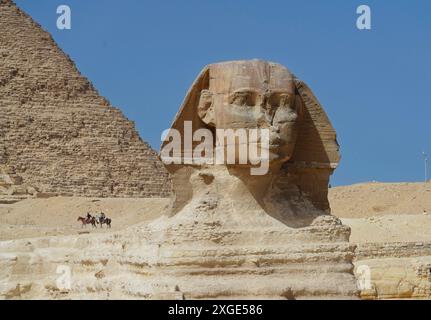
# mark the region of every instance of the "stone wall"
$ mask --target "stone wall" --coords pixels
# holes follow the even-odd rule
[[[362,283],[361,298],[364,299],[431,299],[431,242],[425,242],[397,243],[372,243],[358,244],[356,251],[355,262],[355,271],[358,281]],[[368,285],[365,284],[368,279],[369,281]]]
[[[387,243],[364,243],[358,244],[355,254],[356,259],[360,260],[376,258],[399,258],[410,257],[431,256],[431,242],[389,242]]]
[[[41,192],[54,193],[65,195],[125,197],[162,197],[169,196],[171,187],[169,177],[157,155],[139,136],[132,122],[126,119],[121,111],[111,106],[107,100],[100,96],[89,81],[81,75],[70,58],[57,47],[51,36],[9,0],[0,0],[0,165],[16,172],[27,185],[32,185]]]

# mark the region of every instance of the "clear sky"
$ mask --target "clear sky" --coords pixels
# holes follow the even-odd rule
[[[58,44],[76,63],[81,72],[92,81],[101,94],[122,110],[129,119],[134,120],[142,137],[158,151],[161,132],[169,127],[189,87],[204,65],[218,61],[259,58],[281,63],[309,85],[324,107],[337,131],[342,155],[342,162],[332,178],[333,186],[374,180],[381,181],[422,181],[424,176],[422,150],[431,154],[431,103],[429,97],[431,90],[431,0],[300,0],[261,1],[241,0],[184,0],[180,1],[106,0],[42,0],[16,0],[17,4],[53,35]],[[372,31],[361,31],[356,28],[356,8],[362,4],[370,5],[372,12]],[[60,31],[56,26],[57,15],[56,10],[59,4],[68,4],[72,11],[72,29]]]

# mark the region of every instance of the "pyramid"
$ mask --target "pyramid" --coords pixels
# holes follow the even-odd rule
[[[42,193],[51,193],[67,196],[118,197],[162,197],[169,196],[171,187],[169,177],[155,151],[141,139],[135,128],[134,123],[125,118],[120,110],[112,106],[105,98],[101,97],[91,83],[80,74],[72,60],[57,46],[50,34],[45,31],[10,0],[0,0],[0,166],[13,171],[23,179],[23,183],[32,186]]]

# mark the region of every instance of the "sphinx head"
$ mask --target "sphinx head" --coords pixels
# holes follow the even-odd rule
[[[199,166],[200,162],[196,161],[196,156],[202,149],[203,139],[207,147],[212,147],[215,153],[206,153],[204,158],[211,160],[205,164],[215,164],[234,165],[237,169],[252,167],[258,165],[255,158],[267,160],[270,170],[265,172],[277,173],[286,163],[293,167],[327,169],[331,171],[338,164],[339,156],[335,133],[323,109],[308,87],[294,76],[288,69],[279,64],[259,60],[235,61],[212,64],[203,69],[191,87],[169,131],[175,133],[174,138],[180,144],[178,148],[172,148],[176,161],[165,164],[171,173],[182,167]],[[162,160],[166,154],[171,142],[169,138],[162,143]],[[221,151],[222,163],[218,157]],[[244,151],[247,158],[244,162]]]
[[[177,211],[190,200],[194,194],[192,190],[194,176],[207,177],[202,183],[211,184],[213,180],[206,172],[223,169],[216,164],[226,165],[230,175],[240,178],[256,197],[263,198],[269,191],[268,186],[283,199],[296,199],[308,197],[314,207],[328,211],[327,190],[330,176],[338,164],[340,157],[335,131],[321,105],[306,84],[297,78],[286,68],[279,64],[258,60],[250,61],[236,61],[211,64],[203,69],[189,90],[183,103],[168,132],[172,134],[172,139],[164,137],[161,155],[166,167],[171,174],[176,197],[174,207]],[[216,157],[220,148],[224,155],[229,153],[228,147],[235,150],[235,165],[231,167],[229,161],[220,163],[216,161],[202,165],[193,161],[201,149],[203,139],[216,152],[208,158]],[[260,156],[267,150],[269,170],[253,174],[256,163],[245,162],[238,159],[244,146],[250,157],[250,150],[255,149]],[[245,131],[247,140],[219,138],[218,130],[226,132],[233,130]],[[167,163],[164,158],[165,150],[170,155],[177,160]],[[267,134],[254,136],[250,132],[261,130]],[[179,147],[171,148],[172,142],[180,140]]]
[[[256,148],[257,154],[262,155],[267,154],[271,164],[284,162],[290,159],[294,150],[298,134],[298,122],[300,121],[302,104],[297,95],[293,75],[282,65],[256,60],[219,63],[209,66],[209,79],[208,86],[199,92],[199,100],[197,110],[198,117],[207,127],[226,133],[234,134],[241,130],[246,133],[246,141],[241,141],[241,137],[238,133],[233,140],[222,136],[224,153],[234,150],[236,165],[240,163],[241,144],[247,144],[248,148]],[[251,133],[254,130],[259,130],[256,135],[257,139],[254,139]]]

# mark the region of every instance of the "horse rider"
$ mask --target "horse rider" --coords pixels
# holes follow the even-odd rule
[[[97,218],[99,222],[100,224],[101,222],[101,224],[105,221],[106,217],[104,212],[101,212],[98,216]]]

